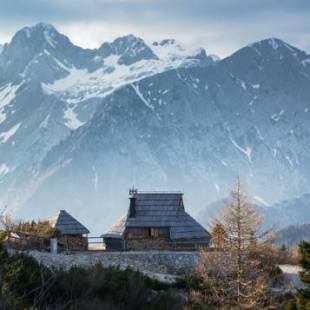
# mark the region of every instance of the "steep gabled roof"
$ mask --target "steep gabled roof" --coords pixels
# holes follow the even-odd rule
[[[120,220],[109,228],[107,232],[103,237],[118,238],[122,237],[127,227],[170,227],[170,236],[171,240],[182,239],[209,238],[210,236],[206,229],[194,219],[184,210],[182,193],[136,193],[135,196],[136,199],[135,208],[136,213],[134,217],[130,217],[128,213]]]
[[[64,210],[60,210],[60,212],[50,219],[50,222],[53,227],[57,228],[62,235],[77,235],[88,234],[89,230],[83,225],[69,214],[69,213]]]

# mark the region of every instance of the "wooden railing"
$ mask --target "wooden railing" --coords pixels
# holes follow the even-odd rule
[[[8,235],[8,236],[5,241],[4,241],[7,246],[14,249],[26,251],[24,250],[32,250],[49,251],[50,249],[50,243],[49,239],[38,236],[33,236],[17,237],[10,235]]]
[[[13,249],[25,251],[27,250],[50,251],[51,247],[51,240],[49,237],[45,237],[29,234],[18,235],[14,236],[15,233],[10,233],[7,237],[4,242],[8,247]],[[70,251],[80,251],[87,250],[87,246],[88,238],[83,236],[82,240],[78,238],[78,245],[74,244],[70,238],[66,239],[66,237],[62,237],[59,239],[57,239],[57,251],[59,252]]]
[[[209,243],[206,241],[173,241],[165,239],[141,239],[139,240],[124,240],[122,243],[122,250],[127,251],[150,251],[154,250],[163,251],[197,251],[203,248],[208,248]]]
[[[182,251],[197,251],[201,249],[202,248],[208,248],[208,242],[178,241],[167,241],[167,248],[155,249],[157,248],[143,248],[139,249],[140,251],[157,250],[161,250]],[[92,237],[86,237],[88,242],[88,251],[107,251],[106,246],[102,237],[90,236]],[[122,246],[120,250],[127,251],[134,251],[127,248],[127,241],[122,241]]]

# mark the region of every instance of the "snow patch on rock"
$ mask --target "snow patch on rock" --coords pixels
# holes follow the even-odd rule
[[[83,123],[85,122],[80,121],[77,114],[74,110],[74,106],[71,105],[67,107],[67,108],[64,112],[64,116],[65,124],[69,129],[74,130],[75,130],[85,124]]]
[[[0,166],[0,177],[2,177],[9,173],[11,169],[4,163],[3,162]]]
[[[154,111],[154,106],[152,105],[144,98],[142,93],[140,92],[139,87],[138,85],[131,84],[132,87],[135,91],[137,95],[146,106],[153,111]]]
[[[17,124],[12,127],[7,131],[1,133],[0,136],[0,144],[2,143],[6,143],[9,139],[15,135],[19,128],[21,124],[22,123],[19,123]]]

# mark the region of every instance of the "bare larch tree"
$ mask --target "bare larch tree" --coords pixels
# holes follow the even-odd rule
[[[199,267],[200,274],[205,277],[210,281],[213,273],[212,283],[220,281],[226,289],[225,298],[225,304],[229,303],[230,309],[234,308],[239,309],[272,309],[272,306],[268,307],[268,268],[265,268],[262,257],[266,254],[266,249],[270,244],[271,231],[262,232],[261,226],[262,220],[260,215],[256,210],[249,202],[245,194],[241,190],[239,177],[236,186],[231,194],[231,198],[220,213],[215,220],[213,241],[218,245],[225,244],[221,259],[222,263],[207,253],[201,253],[201,263]],[[224,296],[216,291],[214,296]],[[224,301],[220,299],[220,304]]]

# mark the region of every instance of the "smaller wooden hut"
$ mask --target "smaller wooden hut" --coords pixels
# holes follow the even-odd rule
[[[8,234],[4,241],[9,248],[11,248],[19,250],[31,250],[48,251],[50,246],[50,239],[45,236],[41,236],[33,232],[13,231]]]
[[[87,234],[90,233],[88,229],[66,211],[61,209],[59,213],[58,213],[49,221],[52,227],[56,228],[59,234],[58,241],[60,245],[69,250],[87,250],[88,245]]]

